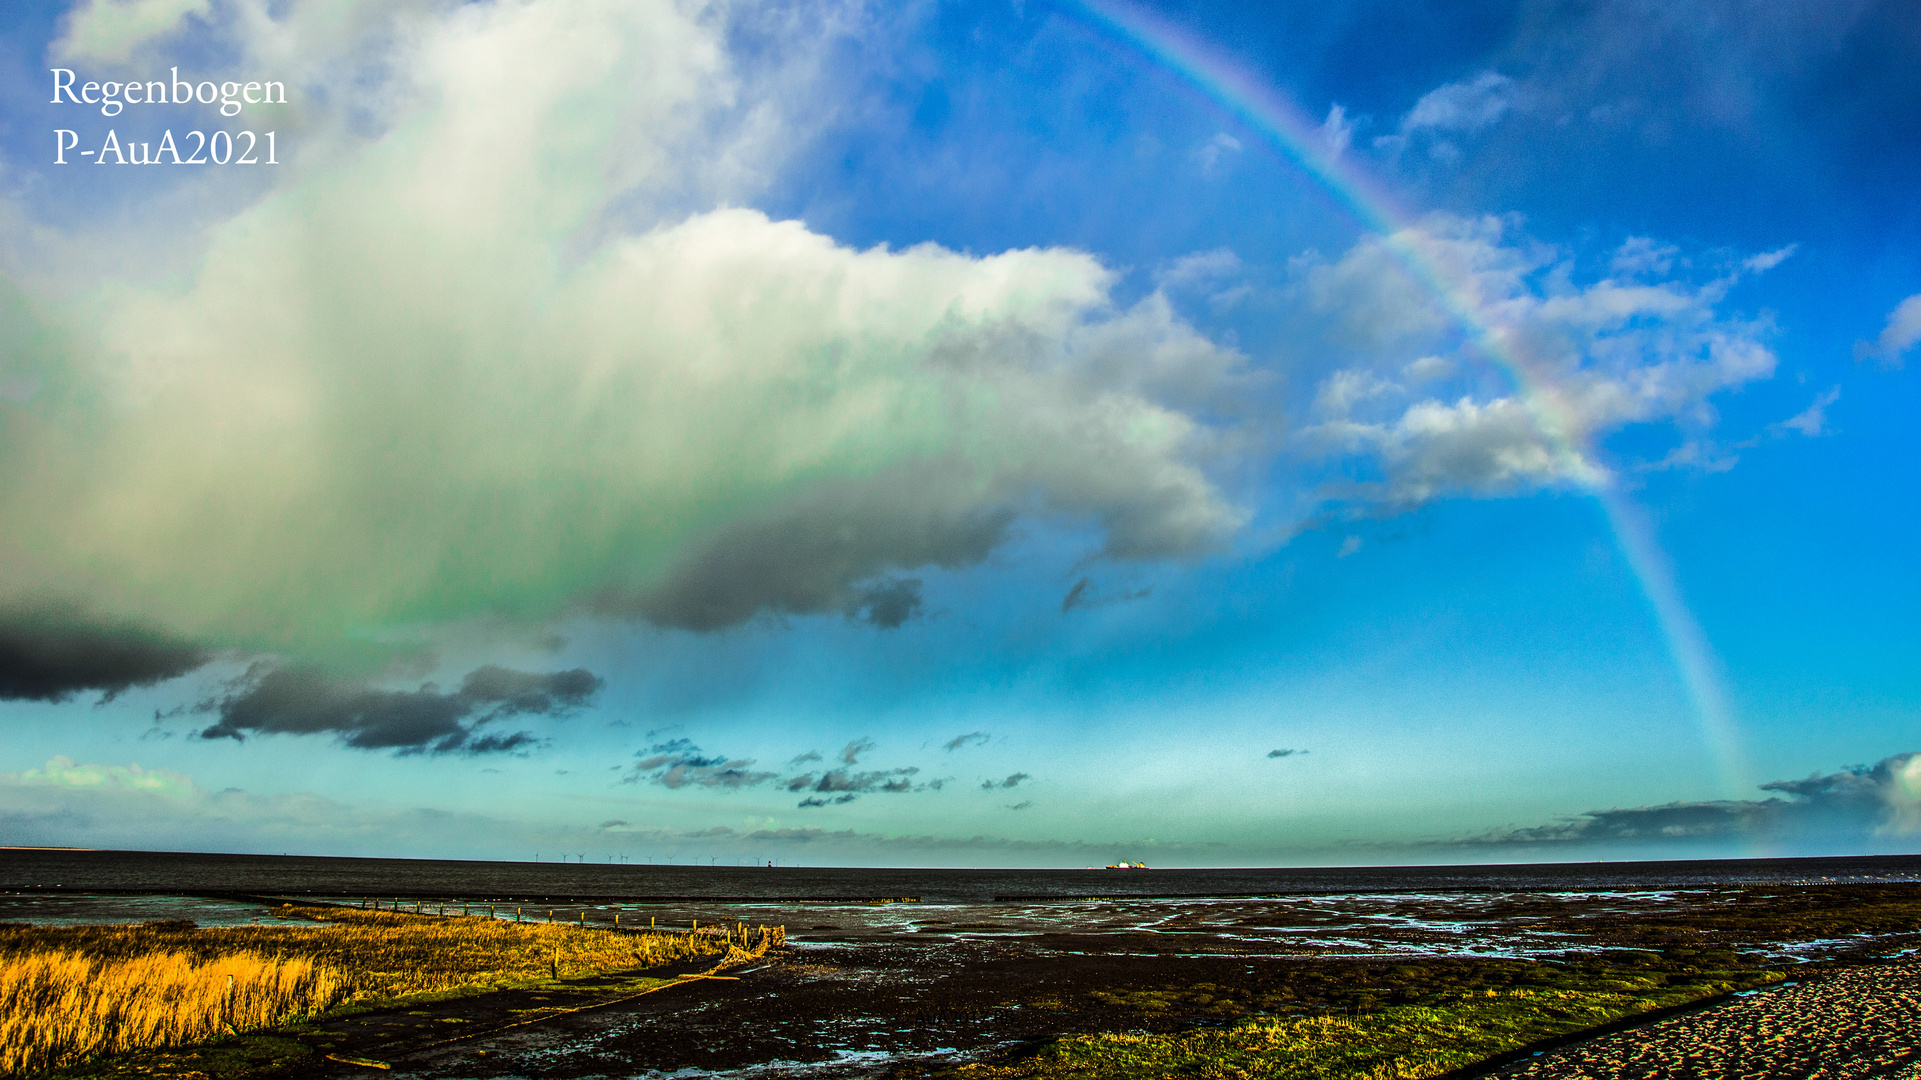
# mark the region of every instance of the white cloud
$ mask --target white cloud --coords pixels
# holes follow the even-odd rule
[[[1467,219],[1438,215],[1389,239],[1366,238],[1336,262],[1303,265],[1307,298],[1347,334],[1352,348],[1375,359],[1372,367],[1348,367],[1324,377],[1316,398],[1317,422],[1301,430],[1309,446],[1375,461],[1383,476],[1347,495],[1407,506],[1457,492],[1488,494],[1604,482],[1609,471],[1591,449],[1597,437],[1631,424],[1683,419],[1696,425],[1711,421],[1708,400],[1714,393],[1771,375],[1776,360],[1764,342],[1767,325],[1720,316],[1715,309],[1728,283],[1640,282],[1612,278],[1577,286],[1559,252],[1515,235],[1514,223],[1496,218]],[[1486,335],[1454,361],[1485,368],[1487,354],[1507,364],[1508,389],[1413,399],[1383,373],[1406,370],[1408,351],[1442,342],[1457,329],[1460,310]],[[1650,242],[1629,252],[1637,273],[1652,272],[1664,255]],[[1451,294],[1444,306],[1407,268],[1410,258]],[[1432,354],[1415,363],[1438,374],[1447,358]]]
[[[70,758],[58,754],[41,767],[14,774],[0,774],[0,781],[30,788],[37,787],[140,792],[176,798],[193,797],[199,789],[188,776],[163,770],[146,770],[136,763],[125,766],[78,764]]]
[[[1921,293],[1902,300],[1888,315],[1886,324],[1874,343],[1857,342],[1854,351],[1856,359],[1878,358],[1886,367],[1902,367],[1904,354],[1921,339]]]
[[[1770,426],[1769,433],[1779,435],[1792,431],[1808,437],[1816,437],[1830,433],[1825,410],[1840,398],[1840,387],[1836,386],[1820,394],[1806,409],[1792,417]]]
[[[1331,156],[1338,158],[1345,153],[1351,144],[1355,124],[1346,114],[1344,107],[1338,104],[1333,104],[1319,130],[1320,138]]]
[[[1193,253],[1174,259],[1156,273],[1156,280],[1163,288],[1202,287],[1239,274],[1243,264],[1235,252],[1225,247]]]
[[[1220,132],[1193,152],[1192,157],[1203,174],[1212,174],[1219,168],[1226,157],[1231,154],[1239,154],[1243,149],[1243,144],[1236,138],[1224,132]]]
[[[1400,130],[1404,136],[1424,129],[1468,133],[1476,132],[1497,122],[1513,105],[1513,81],[1497,72],[1485,71],[1470,80],[1444,85],[1424,95],[1401,121]]]
[[[351,9],[380,41],[377,101],[313,99],[305,123],[337,140],[262,199],[208,229],[193,273],[161,288],[117,282],[42,309],[44,350],[8,376],[65,388],[32,396],[34,443],[0,461],[0,604],[46,593],[203,640],[323,656],[352,637],[476,618],[537,622],[585,606],[698,629],[730,625],[762,612],[842,612],[869,579],[922,566],[962,567],[985,559],[1018,516],[1039,514],[1100,526],[1112,558],[1188,557],[1220,543],[1244,518],[1208,476],[1223,432],[1199,417],[1235,382],[1240,358],[1200,337],[1159,296],[1119,309],[1111,271],[1080,251],[1034,248],[981,257],[935,247],[850,249],[795,222],[713,205],[779,150],[765,120],[806,106],[734,67],[714,11],[659,1],[507,0],[495,4]],[[302,56],[319,71],[359,40],[309,2],[282,11],[248,3],[225,29],[255,55]],[[377,103],[378,123],[361,133],[354,118]]]
[[[1764,272],[1773,268],[1794,254],[1799,244],[1789,244],[1772,251],[1760,253],[1746,258],[1741,264],[1744,270],[1755,273]]]
[[[1660,244],[1648,237],[1630,237],[1620,245],[1610,262],[1610,268],[1616,275],[1630,277],[1646,274],[1666,275],[1671,270],[1679,250],[1676,246]]]
[[[1673,469],[1690,470],[1706,473],[1717,473],[1729,471],[1739,462],[1739,456],[1707,440],[1689,439],[1676,446],[1659,460],[1640,466],[1638,471],[1655,472]]]
[[[65,34],[51,47],[55,56],[68,61],[124,62],[143,45],[172,33],[189,16],[206,17],[210,8],[210,0],[86,0],[68,16]]]
[[[1315,401],[1315,409],[1320,414],[1332,418],[1343,419],[1349,416],[1356,406],[1370,400],[1400,393],[1403,387],[1368,370],[1347,369],[1335,372],[1321,382]]]

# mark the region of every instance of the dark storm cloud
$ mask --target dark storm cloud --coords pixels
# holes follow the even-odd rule
[[[1022,772],[1016,772],[999,781],[989,780],[983,780],[980,787],[984,790],[1009,789],[1018,787],[1024,781],[1031,778],[1030,774]]]
[[[984,744],[990,740],[990,734],[982,731],[974,731],[957,736],[944,744],[944,749],[951,752],[972,744]]]
[[[921,613],[923,606],[921,593],[922,581],[918,578],[901,578],[856,588],[846,612],[848,618],[865,622],[880,629],[895,629]]]
[[[756,786],[779,778],[773,771],[753,771],[754,759],[732,759],[724,755],[707,755],[689,739],[680,738],[654,745],[641,753],[622,783],[637,783],[644,780],[673,789],[692,787],[735,789]]]
[[[784,786],[791,792],[811,791],[815,794],[797,804],[801,808],[850,803],[865,794],[901,794],[942,789],[946,780],[917,782],[913,779],[920,771],[916,766],[883,770],[857,771],[849,769],[834,769],[818,775],[806,774],[788,779]]]
[[[885,577],[899,568],[928,566],[957,567],[980,564],[998,544],[1016,515],[1015,508],[951,502],[955,479],[950,470],[927,466],[898,468],[884,476],[822,486],[786,504],[734,524],[714,535],[674,568],[661,584],[640,594],[602,596],[596,606],[607,613],[639,615],[658,625],[697,631],[717,630],[742,623],[761,613],[796,615],[844,613],[880,628],[896,628],[921,610],[920,580]]]
[[[152,685],[190,672],[208,663],[212,656],[203,649],[138,627],[92,621],[67,608],[45,608],[0,612],[0,700],[63,701],[78,693],[98,691],[110,698],[135,687]]]
[[[227,695],[201,703],[194,712],[219,714],[219,721],[200,732],[201,737],[243,740],[250,734],[334,734],[347,746],[364,749],[393,749],[405,753],[499,753],[534,747],[540,740],[529,732],[478,735],[481,725],[521,716],[566,716],[585,706],[603,682],[584,668],[544,674],[515,671],[488,664],[469,673],[456,691],[444,693],[430,683],[410,691],[379,689],[360,682],[333,678],[311,667],[279,667],[262,663],[230,683]]]
[[[1538,826],[1500,830],[1460,842],[1469,845],[1568,845],[1616,842],[1650,842],[1724,839],[1734,837],[1779,837],[1833,833],[1862,834],[1876,832],[1907,834],[1921,831],[1921,754],[1909,753],[1887,758],[1873,766],[1860,766],[1798,780],[1767,783],[1760,788],[1787,796],[1756,800],[1716,800],[1587,812],[1570,819]]]

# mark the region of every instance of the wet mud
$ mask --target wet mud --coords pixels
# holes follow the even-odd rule
[[[321,1052],[389,1063],[381,1075],[429,1078],[741,1076],[756,1080],[912,1077],[971,1061],[1015,1056],[1064,1034],[1109,1031],[1176,1031],[1258,1015],[1293,1016],[1363,1012],[1476,988],[1529,985],[1602,969],[1686,976],[1704,969],[1790,969],[1804,980],[1921,944],[1921,886],[1891,885],[1587,894],[1385,895],[938,905],[919,904],[715,905],[651,908],[660,924],[730,919],[785,922],[792,946],[777,958],[725,973],[737,980],[706,980],[501,1030],[531,1010],[570,1007],[616,996],[617,986],[584,983],[541,995],[496,994],[447,1002],[400,1016],[365,1018],[301,1040]],[[319,1057],[283,1075],[338,1077],[376,1074],[373,1070]]]

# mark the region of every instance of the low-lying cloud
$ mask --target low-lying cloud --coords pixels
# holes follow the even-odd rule
[[[1134,838],[1023,840],[983,835],[959,836],[867,832],[778,825],[681,829],[636,825],[627,818],[589,817],[573,824],[512,819],[489,814],[426,807],[370,808],[348,806],[314,794],[261,795],[231,786],[212,791],[181,772],[130,765],[85,764],[58,755],[39,767],[0,774],[0,832],[10,843],[148,849],[160,835],[179,850],[225,851],[290,850],[309,854],[500,859],[505,852],[566,851],[649,853],[803,855],[814,862],[828,857],[848,866],[870,861],[898,866],[909,857],[977,864],[980,857],[1044,866],[1111,860],[1114,852],[1159,852],[1163,857],[1216,858],[1223,844]]]
[[[228,685],[225,693],[194,706],[193,713],[217,713],[218,721],[199,732],[200,738],[241,740],[262,734],[334,734],[343,745],[361,749],[391,749],[406,753],[500,753],[537,747],[543,739],[529,731],[483,732],[485,726],[520,717],[565,717],[586,706],[604,681],[584,668],[543,674],[486,665],[471,671],[454,690],[444,692],[430,682],[412,690],[381,689],[355,680],[335,678],[315,668],[258,663]]]
[[[1872,766],[1860,766],[1802,779],[1761,784],[1761,789],[1779,794],[1766,799],[1689,802],[1592,811],[1550,824],[1499,830],[1457,842],[1467,846],[1528,846],[1659,845],[1694,842],[1785,839],[1816,836],[1910,836],[1921,834],[1921,753],[1906,753],[1886,758]]]

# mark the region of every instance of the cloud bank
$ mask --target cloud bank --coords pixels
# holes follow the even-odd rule
[[[42,594],[189,641],[280,653],[325,666],[350,637],[483,619],[535,623],[582,610],[707,632],[766,615],[842,614],[886,629],[921,613],[917,570],[981,563],[1022,517],[1095,526],[1105,557],[1177,559],[1216,549],[1247,516],[1210,478],[1223,433],[1205,403],[1235,381],[1241,358],[1201,337],[1160,300],[1117,305],[1114,273],[1085,252],[1034,248],[978,257],[929,245],[859,249],[747,208],[689,209],[720,164],[779,154],[767,125],[781,95],[738,70],[726,49],[725,11],[653,0],[412,6],[403,15],[361,5],[344,25],[323,24],[311,6],[91,5],[74,21],[70,49],[165,60],[162,18],[200,11],[245,55],[292,60],[301,50],[373,64],[346,104],[296,83],[301,121],[332,156],[285,170],[281,185],[205,229],[194,269],[164,287],[122,282],[22,303],[31,343],[3,374],[33,389],[0,402],[0,605]],[[379,26],[379,49],[342,45],[362,26]],[[373,136],[344,135],[365,114],[381,119]]]
[[[1808,837],[1839,836],[1857,839],[1867,836],[1903,837],[1921,835],[1921,753],[1903,753],[1876,763],[1791,781],[1764,783],[1761,790],[1780,793],[1767,799],[1672,803],[1656,806],[1591,811],[1557,823],[1496,831],[1462,841],[1466,846],[1539,846],[1650,845],[1735,840],[1789,840]]]

